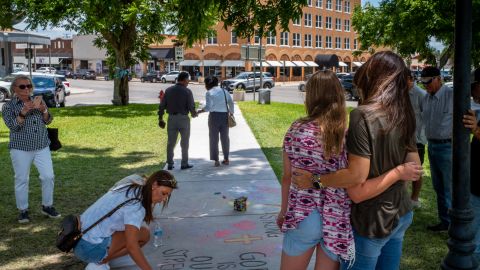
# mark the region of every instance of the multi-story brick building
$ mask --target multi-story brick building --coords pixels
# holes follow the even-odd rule
[[[313,73],[316,66],[314,62],[315,56],[319,54],[334,54],[338,56],[340,66],[338,71],[349,72],[354,70],[366,61],[367,55],[355,57],[351,54],[360,47],[358,41],[351,25],[351,17],[354,7],[360,4],[360,0],[308,0],[308,6],[304,7],[302,17],[289,23],[289,32],[284,32],[278,29],[275,35],[271,34],[261,40],[265,50],[265,59],[262,63],[262,69],[271,73],[279,80],[301,80],[307,74]],[[182,69],[187,70],[192,73],[199,71],[206,75],[219,75],[224,78],[233,76],[240,71],[249,70],[259,65],[259,61],[242,61],[241,56],[241,46],[248,43],[246,39],[240,39],[231,29],[225,30],[221,22],[215,28],[216,34],[203,42],[195,44],[185,51],[185,61],[181,62]],[[256,45],[260,44],[260,39],[256,36],[251,38],[249,44]]]
[[[50,40],[50,45],[32,45],[32,71],[40,67],[49,66],[55,67],[60,69],[67,68],[72,68],[73,55],[72,38],[58,38]],[[27,59],[25,50],[27,47],[27,43],[13,43],[13,58],[15,65],[28,67],[28,57]]]

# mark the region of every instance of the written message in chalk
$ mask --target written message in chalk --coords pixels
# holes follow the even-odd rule
[[[162,252],[162,263],[158,264],[158,269],[163,270],[197,269],[219,269],[217,270],[233,269],[268,270],[267,263],[265,260],[266,254],[259,252],[247,252],[239,254],[237,260],[227,261],[219,261],[211,256],[191,256],[190,251],[185,249],[168,249]]]

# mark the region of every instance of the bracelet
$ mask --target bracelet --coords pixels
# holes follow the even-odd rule
[[[43,114],[48,113],[48,109],[45,109],[43,112]]]

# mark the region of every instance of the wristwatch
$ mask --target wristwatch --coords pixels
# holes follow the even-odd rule
[[[323,189],[324,187],[324,186],[321,181],[321,175],[319,174],[312,174],[312,184],[314,188],[319,189]]]

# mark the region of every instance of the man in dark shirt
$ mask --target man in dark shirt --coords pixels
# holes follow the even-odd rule
[[[197,117],[192,91],[187,87],[189,83],[189,74],[186,72],[181,72],[178,76],[176,84],[166,89],[165,94],[159,106],[158,114],[159,116],[159,127],[164,129],[166,124],[163,118],[165,111],[169,114],[167,129],[168,138],[167,151],[167,158],[168,170],[172,170],[174,168],[173,153],[179,132],[181,137],[180,145],[182,150],[182,154],[181,169],[188,169],[193,167],[193,165],[188,164],[188,154],[190,131],[190,119],[187,113],[190,113],[192,117]]]

